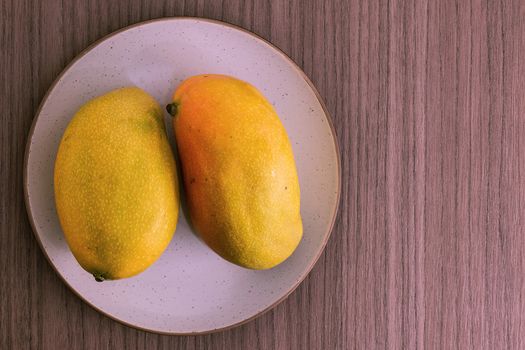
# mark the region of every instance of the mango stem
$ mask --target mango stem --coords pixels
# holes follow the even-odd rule
[[[169,104],[166,107],[167,112],[172,116],[175,117],[177,113],[178,109],[178,104],[174,102]]]
[[[96,281],[98,282],[102,282],[106,279],[105,278],[102,273],[93,273],[93,275]]]

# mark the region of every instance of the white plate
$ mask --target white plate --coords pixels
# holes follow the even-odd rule
[[[139,24],[111,34],[86,50],[69,65],[54,83],[44,98],[33,124],[28,141],[24,172],[26,205],[35,234],[51,264],[71,289],[94,308],[114,319],[131,326],[160,333],[181,334],[209,332],[234,326],[250,319],[273,307],[295,289],[312,268],[325,246],[336,216],[340,189],[340,170],[339,153],[331,121],[316,90],[300,69],[282,52],[254,34],[222,22],[193,18],[168,18]],[[157,262],[143,273],[128,279],[98,283],[78,265],[65,242],[55,210],[53,188],[53,168],[58,145],[66,126],[78,108],[90,99],[122,86],[136,85],[153,95],[161,105],[167,104],[175,88],[186,77],[204,73],[217,73],[235,76],[256,86],[274,105],[291,139],[298,169],[301,191],[301,210],[304,226],[304,236],[298,248],[289,259],[277,267],[266,271],[252,271],[230,264],[219,257],[194,235],[188,226],[185,216],[181,213],[174,237],[166,251]],[[173,145],[170,118],[166,112],[166,125]]]

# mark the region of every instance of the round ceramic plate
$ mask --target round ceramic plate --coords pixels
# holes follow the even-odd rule
[[[70,288],[91,306],[112,318],[131,326],[160,333],[181,334],[210,332],[238,325],[270,309],[295,289],[312,268],[326,244],[336,216],[340,187],[340,166],[338,148],[330,118],[316,90],[301,70],[281,51],[252,33],[221,22],[192,18],[169,18],[142,23],[111,34],[87,49],[68,66],[55,82],[43,100],[30,132],[25,161],[25,198],[30,220],[37,238],[49,261]],[[275,268],[264,271],[253,271],[228,263],[213,252],[190,230],[184,212],[180,216],[175,235],[168,248],[158,261],[144,272],[132,278],[98,283],[78,265],[65,242],[56,213],[53,190],[53,169],[59,141],[74,113],[88,100],[119,87],[135,85],[150,93],[162,105],[169,103],[173,91],[184,78],[203,73],[217,73],[235,76],[256,86],[275,107],[291,139],[299,175],[301,194],[301,211],[304,227],[304,238],[291,257]],[[170,140],[174,145],[169,115],[165,114]]]

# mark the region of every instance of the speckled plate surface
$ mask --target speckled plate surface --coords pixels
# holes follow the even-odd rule
[[[340,187],[340,171],[339,154],[331,121],[318,94],[304,74],[285,54],[254,34],[221,22],[192,18],[169,18],[137,24],[107,36],[86,50],[73,61],[56,80],[43,100],[29,135],[24,172],[26,205],[36,237],[49,261],[68,286],[86,302],[109,317],[131,326],[155,332],[173,334],[206,333],[238,325],[270,309],[295,289],[312,268],[326,244],[336,216]],[[122,86],[137,85],[153,95],[161,105],[167,104],[173,91],[182,80],[190,76],[205,73],[218,73],[231,75],[250,82],[263,92],[275,107],[291,139],[298,169],[301,191],[301,210],[304,226],[304,236],[298,248],[290,258],[274,269],[263,271],[247,270],[224,261],[195,236],[189,228],[184,213],[180,215],[176,233],[167,250],[157,262],[142,274],[129,279],[98,283],[78,265],[65,242],[55,210],[53,190],[53,168],[58,145],[66,126],[78,108],[90,99]],[[171,124],[167,124],[172,144]],[[166,124],[170,117],[166,114]]]

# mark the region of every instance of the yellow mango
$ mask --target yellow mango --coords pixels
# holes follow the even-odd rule
[[[167,137],[161,108],[153,98],[139,88],[131,87],[116,90],[94,99],[82,106],[70,122],[62,138],[55,163],[54,182],[56,206],[60,222],[68,244],[75,257],[83,268],[94,275],[97,280],[126,278],[140,273],[156,261],[168,245],[175,231],[178,215],[178,180],[173,156]]]
[[[271,268],[287,259],[297,247],[302,237],[302,222],[300,214],[300,192],[297,173],[291,146],[286,132],[273,107],[257,89],[247,83],[229,76],[217,75],[200,75],[185,80],[174,93],[173,103],[167,106],[168,112],[174,116],[173,122],[182,169],[185,191],[192,225],[208,245],[224,259],[241,266],[253,269],[264,269]]]

